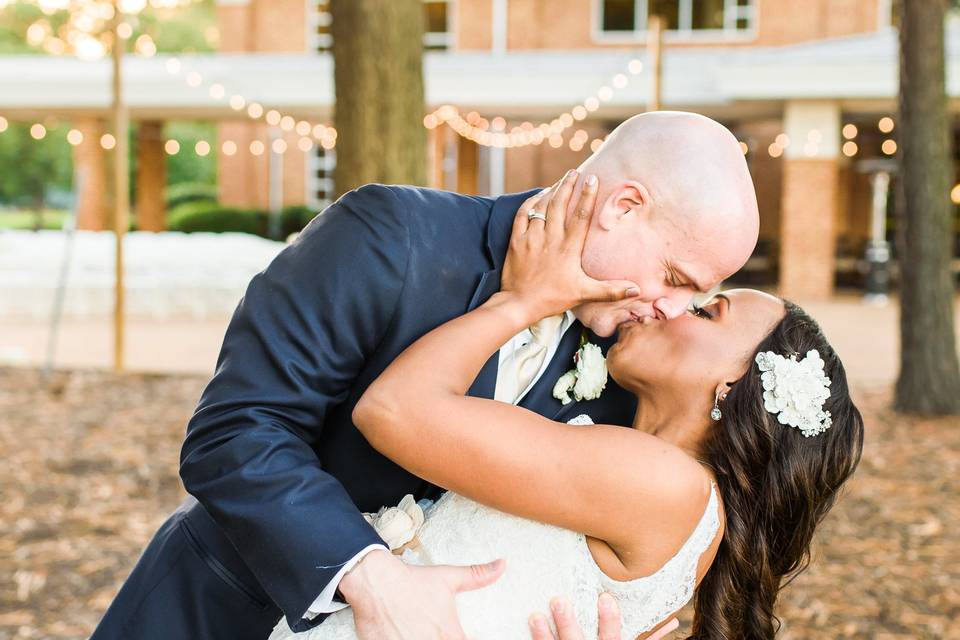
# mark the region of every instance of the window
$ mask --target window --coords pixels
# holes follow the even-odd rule
[[[660,16],[667,31],[688,36],[699,34],[737,34],[753,29],[755,10],[755,0],[599,0],[601,33],[605,35],[635,35],[646,31],[649,16]]]
[[[451,48],[453,43],[453,33],[450,25],[451,3],[455,0],[423,0],[425,15],[424,47],[429,50],[446,50]],[[332,17],[330,10],[330,0],[308,0],[308,45],[310,50],[323,52],[332,49],[332,35],[331,31]]]
[[[307,190],[307,205],[318,211],[329,205],[332,201],[334,193],[334,183],[333,174],[336,164],[336,150],[327,150],[318,144],[314,151],[309,157],[308,163]]]
[[[424,0],[426,19],[424,41],[425,48],[431,50],[446,50],[452,47],[452,34],[449,17],[450,5],[450,0]]]
[[[330,29],[332,22],[332,14],[330,13],[329,0],[308,0],[308,21],[311,28],[308,34],[310,40],[309,45],[311,50],[318,51],[329,51],[332,45],[332,35]]]

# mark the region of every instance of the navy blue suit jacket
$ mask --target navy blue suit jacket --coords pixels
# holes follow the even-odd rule
[[[351,421],[352,408],[367,387],[405,347],[433,328],[481,304],[498,290],[513,218],[528,192],[493,199],[411,187],[368,185],[346,194],[314,219],[264,270],[253,278],[228,327],[214,376],[204,391],[189,425],[181,456],[181,476],[188,492],[197,500],[270,598],[278,605],[296,631],[312,626],[300,617],[346,561],[379,538],[359,513],[398,503],[404,494],[436,498],[442,490],[402,469],[370,447]],[[560,422],[585,412],[597,422],[629,425],[634,415],[635,399],[611,382],[599,400],[562,405],[551,394],[554,381],[571,366],[581,330],[579,323],[567,333],[547,372],[520,404]],[[470,395],[493,397],[498,354],[493,353],[470,390]]]

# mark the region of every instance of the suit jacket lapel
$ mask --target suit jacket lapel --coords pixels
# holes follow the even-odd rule
[[[550,419],[554,419],[563,412],[571,410],[576,403],[564,405],[553,396],[553,389],[558,379],[569,370],[574,367],[573,356],[578,349],[583,326],[578,322],[574,322],[564,334],[556,352],[542,375],[518,405],[532,410]]]
[[[505,195],[498,198],[492,204],[490,217],[487,228],[486,247],[489,259],[493,268],[481,274],[479,282],[472,296],[465,312],[469,312],[485,302],[500,289],[502,269],[506,255],[514,217],[521,204],[529,197],[540,190],[538,189],[522,193]],[[468,391],[468,395],[476,397],[493,398],[495,390],[499,360],[499,352],[495,352],[487,361]]]

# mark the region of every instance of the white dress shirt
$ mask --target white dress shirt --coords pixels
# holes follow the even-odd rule
[[[363,549],[351,559],[345,563],[307,610],[303,617],[310,620],[323,613],[331,613],[347,607],[346,603],[334,602],[333,598],[343,576],[349,571],[364,557],[373,550],[379,549],[388,550],[386,546],[378,544],[374,544]],[[519,403],[542,376],[556,352],[565,333],[573,325],[575,318],[572,312],[568,310],[564,314],[560,327],[555,336],[548,346],[543,362],[537,374],[527,387],[523,389],[513,403]],[[523,329],[500,348],[498,360],[498,379],[500,376],[501,368],[509,356],[516,350],[527,344],[533,338],[529,329]],[[504,398],[496,397],[497,400],[506,401]],[[571,360],[570,367],[574,366]]]

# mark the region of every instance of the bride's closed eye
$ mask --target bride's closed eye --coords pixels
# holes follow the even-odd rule
[[[692,304],[689,312],[693,315],[700,318],[711,320],[714,318],[713,314],[704,307],[699,306],[696,304]]]

